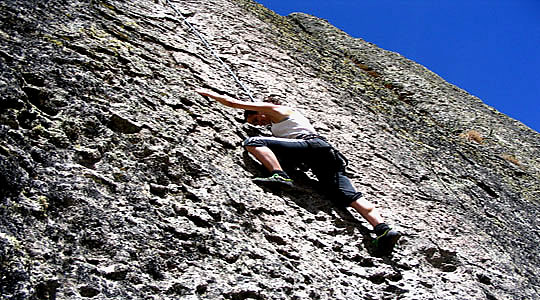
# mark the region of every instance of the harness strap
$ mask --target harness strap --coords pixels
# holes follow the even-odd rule
[[[330,144],[327,144],[330,146],[332,154],[333,155],[335,160],[338,161],[340,160],[344,162],[344,167],[348,166],[349,162],[347,158],[338,150]],[[317,134],[301,134],[296,137],[296,139],[310,140],[313,139],[320,139],[328,143],[327,139],[324,137]]]
[[[344,167],[347,167],[349,163],[348,159],[339,151],[333,147],[332,146],[332,151],[335,157],[342,160],[344,163]]]
[[[327,139],[324,137],[317,134],[301,134],[297,136],[296,135],[296,139],[310,140],[311,139],[320,139],[326,142],[327,142]]]

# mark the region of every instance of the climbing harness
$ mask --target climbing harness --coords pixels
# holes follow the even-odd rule
[[[171,2],[170,0],[166,0],[167,4],[173,9],[177,16],[180,16],[183,21],[197,36],[203,43],[212,54],[225,68],[232,76],[234,79],[247,94],[252,102],[256,102],[247,87],[240,81],[236,75],[222,59],[218,56],[216,52],[209,43],[199,31],[190,23],[187,20],[177,9]]]
[[[349,162],[348,160],[341,152],[331,145],[330,146],[330,150],[335,162],[339,163],[341,168],[345,168],[348,166]],[[314,139],[319,139],[328,142],[326,138],[317,134],[301,134],[296,137],[296,139],[302,139],[308,141]]]

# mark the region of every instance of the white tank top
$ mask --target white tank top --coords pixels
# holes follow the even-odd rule
[[[298,112],[294,112],[284,120],[277,123],[272,123],[271,130],[273,135],[277,137],[286,138],[295,138],[300,135],[307,134],[317,134],[316,130],[314,129],[309,120],[299,113]]]

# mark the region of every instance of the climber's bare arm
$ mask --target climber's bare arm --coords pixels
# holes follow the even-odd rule
[[[198,89],[197,92],[203,96],[209,97],[217,101],[226,106],[239,109],[267,112],[273,109],[276,105],[270,103],[260,102],[251,102],[239,100],[233,98],[226,95],[222,95],[209,90],[202,89]]]
[[[278,117],[290,115],[292,112],[290,108],[270,103],[262,102],[252,102],[235,99],[226,95],[222,95],[209,90],[203,89],[199,89],[195,91],[203,96],[206,96],[214,99],[224,105],[230,107],[240,109],[256,111],[264,113]]]

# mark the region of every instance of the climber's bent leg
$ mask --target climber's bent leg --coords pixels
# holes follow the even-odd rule
[[[244,146],[248,152],[249,152],[271,172],[277,170],[284,171],[280,162],[282,160],[287,160],[287,162],[300,162],[304,159],[309,148],[307,144],[304,140],[269,137],[250,137],[244,141]]]
[[[275,154],[268,147],[264,146],[260,147],[252,146],[245,146],[246,150],[250,153],[260,162],[264,165],[267,170],[271,172],[276,170],[283,171],[283,170]]]
[[[362,197],[361,193],[356,191],[349,179],[343,172],[338,172],[335,174],[336,178],[337,187],[339,191],[338,195],[341,194],[344,202],[349,202],[349,206],[353,208],[358,212],[374,227],[384,222],[384,221],[378,210],[374,204]]]
[[[374,227],[384,222],[384,221],[378,210],[372,202],[362,198],[362,194],[354,188],[350,180],[343,171],[332,172],[321,169],[315,173],[319,180],[327,189],[330,194],[331,200],[340,206],[345,207],[349,206],[353,208],[358,212]]]
[[[373,227],[373,229],[377,237],[374,241],[376,248],[377,255],[387,255],[391,253],[401,235],[400,233],[390,228],[384,221],[374,204],[367,200],[362,198],[362,193],[356,192],[350,181],[341,170],[333,175],[333,181],[327,182],[331,185],[333,184],[335,188],[335,201],[342,204],[346,203],[360,213]],[[325,178],[330,180],[330,177]]]

